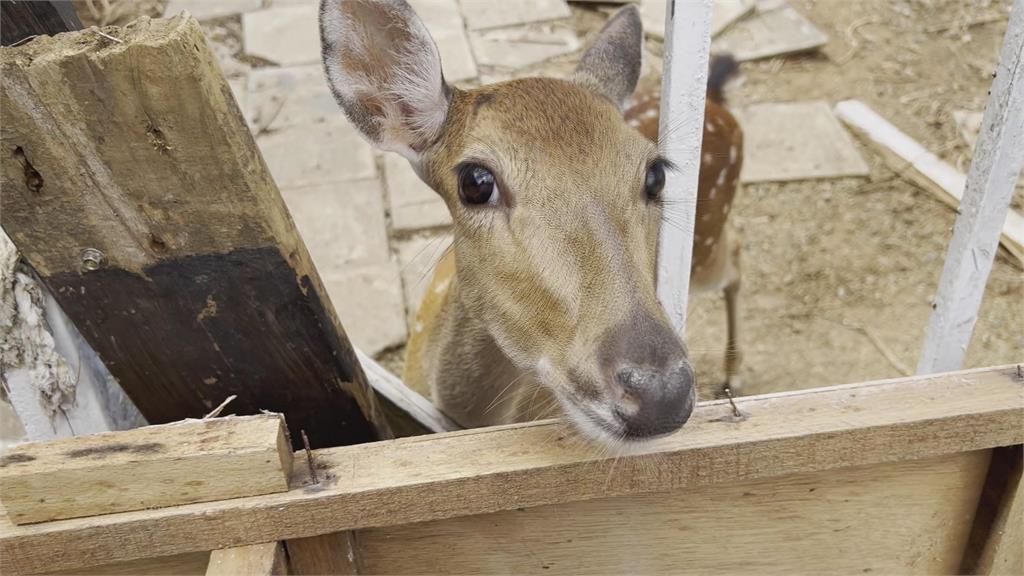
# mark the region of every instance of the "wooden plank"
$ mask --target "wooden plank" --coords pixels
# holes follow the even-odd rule
[[[665,56],[661,98],[659,148],[664,157],[675,165],[676,170],[667,170],[663,204],[674,208],[665,212],[659,235],[657,266],[657,291],[659,299],[678,334],[685,335],[685,329],[693,246],[693,231],[695,219],[708,73],[712,0],[680,3],[670,2],[665,7]]]
[[[288,574],[288,561],[283,545],[279,542],[250,545],[216,550],[212,552],[206,572],[206,576],[230,576],[247,575],[258,576],[284,575]]]
[[[48,574],[64,576],[203,576],[206,572],[211,554],[207,552],[194,552],[164,557],[148,558],[112,564],[54,572],[47,572]]]
[[[288,491],[292,456],[283,420],[279,415],[267,415],[198,420],[21,445],[10,448],[0,459],[0,489],[8,520],[21,524],[118,512]]]
[[[1000,225],[1006,221],[1018,179],[1024,164],[1024,0],[1015,0],[1005,36],[999,64],[991,89],[982,124],[982,132],[974,153],[946,257],[917,369],[919,374],[959,369],[962,365],[971,339],[1000,240]]]
[[[1017,575],[1024,574],[1024,482],[1021,477],[1024,472],[1024,447],[1018,445],[998,449],[994,451],[984,491],[980,500],[969,545],[958,573],[967,574],[984,574]]]
[[[701,403],[682,432],[638,447],[617,457],[579,439],[568,424],[552,421],[406,438],[392,441],[314,451],[320,485],[295,477],[288,493],[15,527],[0,515],[0,557],[11,572],[33,572],[270,541],[590,499],[684,489],[854,466],[932,458],[947,454],[1024,443],[1024,379],[1018,365],[736,399],[743,418],[734,418],[728,401]],[[159,532],[161,538],[137,538]]]
[[[966,176],[930,152],[861,102],[854,100],[839,102],[835,108],[837,116],[862,137],[875,149],[892,169],[934,194],[937,198],[953,208],[959,210],[967,180]],[[1024,217],[1012,210],[1006,213],[1001,230],[1000,242],[1019,262],[1024,263]],[[994,231],[999,229],[997,222],[992,224]]]
[[[388,432],[352,350],[308,254],[196,20],[188,16],[168,20],[142,20],[120,29],[107,29],[121,44],[86,31],[39,38],[25,45],[0,51],[4,121],[0,135],[3,194],[0,201],[3,227],[150,423],[160,423],[201,416],[232,394],[238,396],[231,409],[245,415],[265,409],[285,413],[295,439],[304,428],[315,447],[369,441]]]
[[[410,388],[396,376],[360,350],[355,348],[356,355],[366,375],[368,382],[375,392],[388,401],[421,426],[428,432],[436,433],[460,430],[461,427],[445,415],[425,397]]]
[[[923,460],[865,466],[653,494],[596,500],[360,531],[357,538],[362,571],[368,574],[666,574],[683,572],[697,574],[956,574],[991,451],[976,451]]]
[[[82,24],[70,0],[49,0],[13,1],[7,0],[0,3],[0,44],[8,46],[37,35],[52,35],[62,32],[81,29]]]
[[[288,540],[286,544],[290,563],[291,573],[297,575],[351,575],[361,573],[357,560],[355,548],[355,536],[353,532],[348,531],[318,536]]]

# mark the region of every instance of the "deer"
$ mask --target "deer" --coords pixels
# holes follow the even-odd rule
[[[655,285],[659,231],[667,208],[663,194],[667,172],[676,169],[659,151],[656,141],[629,125],[622,112],[639,79],[643,35],[639,11],[633,5],[620,9],[605,23],[569,78],[522,78],[465,90],[446,83],[437,47],[422,21],[405,0],[320,0],[320,33],[326,81],[342,111],[365,139],[380,150],[402,155],[420,178],[443,199],[453,219],[453,244],[437,266],[407,343],[404,381],[415,389],[429,389],[434,403],[464,428],[521,422],[561,413],[589,441],[623,447],[642,443],[677,432],[690,417],[696,402],[695,373],[686,348],[657,299]],[[736,184],[739,158],[732,150],[738,132],[723,108],[705,127],[705,145],[727,138],[708,150],[717,173],[700,181],[718,187],[703,197],[710,218],[698,221],[693,274],[698,284],[738,291],[738,262],[718,242],[726,238],[724,223]]]

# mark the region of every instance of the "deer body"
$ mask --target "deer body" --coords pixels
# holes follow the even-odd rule
[[[654,281],[665,172],[672,167],[658,153],[656,144],[625,123],[621,109],[638,80],[642,34],[637,8],[628,6],[611,18],[570,79],[525,78],[464,91],[445,84],[436,47],[414,11],[402,0],[321,0],[321,35],[328,82],[346,115],[374,145],[404,155],[422,179],[444,199],[453,217],[454,249],[441,260],[414,325],[407,353],[405,379],[412,387],[429,387],[437,404],[464,427],[515,422],[562,410],[588,437],[607,442],[640,441],[674,432],[688,419],[695,401],[694,375],[684,347],[657,300]]]

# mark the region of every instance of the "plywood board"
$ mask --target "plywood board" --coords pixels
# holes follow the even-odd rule
[[[671,573],[788,574],[940,574],[956,573],[987,468],[990,451],[955,454],[934,459],[851,468],[654,494],[589,501],[362,531],[356,536],[362,572],[369,574],[666,574]]]
[[[286,493],[22,526],[11,525],[9,519],[0,515],[0,552],[7,571],[15,573],[53,570],[361,529],[612,497],[681,490],[855,466],[930,458],[1024,442],[1024,378],[1016,365],[925,377],[906,378],[736,399],[742,418],[734,418],[728,402],[703,402],[680,433],[638,447],[618,458],[581,440],[564,423],[553,421],[456,432],[314,451],[314,459],[322,481],[315,485],[302,477],[292,478],[293,489]],[[138,538],[139,534],[158,534],[159,538]]]
[[[280,492],[288,491],[292,456],[282,416],[274,414],[197,420],[20,445],[10,448],[0,459],[0,491],[7,516],[11,521],[21,524]]]
[[[744,154],[741,178],[743,182],[787,181],[856,176],[867,176],[869,169],[850,136],[834,115],[828,103],[821,101],[758,104],[733,110],[744,133]]]
[[[828,42],[828,37],[816,27],[799,12],[788,5],[784,5],[768,11],[759,11],[754,15],[737,22],[713,41],[711,49],[715,52],[729,52],[740,62],[805,52],[822,46]]]

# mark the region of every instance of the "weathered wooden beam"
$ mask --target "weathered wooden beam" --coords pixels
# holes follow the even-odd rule
[[[734,418],[728,402],[701,403],[684,430],[616,457],[577,438],[567,424],[552,421],[414,437],[379,443],[314,451],[320,484],[293,477],[293,490],[280,494],[16,527],[0,515],[0,555],[11,572],[32,572],[312,536],[337,532],[611,497],[658,492],[856,466],[932,458],[1024,442],[1024,380],[1017,365],[924,377],[917,377],[737,399],[742,418]],[[136,538],[141,533],[160,533],[160,538]]]
[[[283,545],[279,542],[257,544],[217,550],[212,552],[205,576],[282,576],[288,574],[288,559],[285,553]]]
[[[62,32],[82,29],[82,24],[70,0],[5,0],[0,3],[0,44],[8,46],[37,35],[52,35]]]
[[[191,16],[166,20],[141,20],[111,33],[122,43],[85,32],[38,38],[22,46],[1,49],[3,121],[0,137],[3,195],[0,199],[2,226],[151,424],[201,416],[230,395],[238,395],[230,410],[251,415],[263,409],[285,413],[294,439],[305,429],[314,447],[365,442],[389,433],[326,292],[198,24]]]
[[[291,573],[298,576],[305,575],[352,575],[360,573],[356,551],[355,534],[349,531],[289,540],[285,543],[289,556]]]
[[[971,536],[961,564],[957,573],[987,575],[1024,575],[1024,480],[1024,447],[1017,445],[994,450],[984,490],[978,504]]]
[[[990,452],[985,450],[926,459],[846,468],[649,494],[600,499],[358,531],[357,538],[362,574],[680,574],[955,574],[970,526],[969,519],[977,502]]]
[[[21,524],[272,493],[288,491],[292,456],[283,420],[278,414],[197,420],[14,446],[0,458],[0,489],[7,518],[14,523]]]

